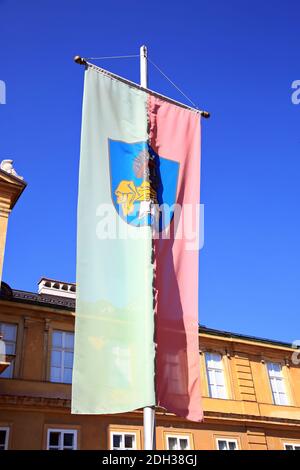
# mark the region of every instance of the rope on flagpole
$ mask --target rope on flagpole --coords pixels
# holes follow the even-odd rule
[[[86,58],[86,60],[93,60],[114,59],[119,59],[136,58],[140,56],[138,55],[125,55],[123,56],[110,56],[94,57]]]
[[[206,111],[199,109],[192,101],[189,97],[182,92],[179,87],[161,71],[161,69],[148,59],[150,63],[156,67],[175,88],[187,99],[192,103],[193,107],[183,103],[181,103],[175,100],[165,96],[152,90],[147,89],[147,91],[155,96],[165,99],[170,102],[176,104],[185,108],[190,109],[201,114],[202,117],[206,118],[206,119],[210,117],[210,113]],[[143,89],[144,88],[131,81],[117,75],[87,61],[89,60],[80,56],[75,56],[74,59],[75,63],[82,65],[86,67],[92,67],[102,73],[104,73],[114,78],[130,85],[134,87]]]
[[[199,107],[178,87],[162,70],[157,64],[155,64],[153,60],[148,56],[147,57],[148,61],[150,62],[152,66],[156,68],[161,74],[176,90],[190,102],[195,109],[199,109]],[[140,56],[136,54],[132,55],[108,56],[94,57],[85,58],[85,60],[103,60],[120,59],[137,58]]]
[[[191,103],[194,108],[199,110],[199,107],[183,92],[168,76],[161,70],[159,66],[158,66],[151,60],[149,56],[148,55],[148,60],[151,64],[153,66],[161,73],[164,78],[172,84],[176,90],[180,92],[182,96],[183,96]]]

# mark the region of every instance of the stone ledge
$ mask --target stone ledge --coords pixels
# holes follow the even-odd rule
[[[0,395],[0,405],[15,405],[23,407],[51,408],[49,409],[58,408],[67,412],[70,412],[71,408],[71,400],[58,398],[37,397],[10,395]],[[300,420],[262,416],[231,413],[224,413],[209,411],[204,411],[204,419],[211,421],[215,419],[226,421],[237,421],[249,424],[250,423],[254,424],[255,423],[260,424],[265,423],[283,425],[292,425],[300,428]],[[176,420],[186,422],[183,418],[176,417],[173,413],[169,413],[162,409],[157,409],[157,417],[163,419]],[[142,410],[137,410],[130,413],[118,414],[118,416],[122,416],[130,414],[137,415],[141,415]],[[191,427],[200,424],[191,422]]]

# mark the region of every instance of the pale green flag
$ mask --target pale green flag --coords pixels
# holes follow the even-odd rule
[[[78,210],[77,266],[77,293],[72,398],[72,414],[95,414],[124,412],[155,404],[154,379],[154,322],[152,289],[153,269],[151,262],[152,237],[150,226],[141,223],[142,218],[134,212],[133,200],[145,193],[145,188],[137,183],[140,173],[147,141],[147,94],[88,67],[85,73],[82,126]],[[117,228],[113,220],[118,222]]]

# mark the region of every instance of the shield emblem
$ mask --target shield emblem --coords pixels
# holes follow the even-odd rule
[[[147,142],[128,143],[109,139],[109,151],[111,186],[111,194],[114,205],[120,217],[129,224],[138,227],[147,225],[151,225],[158,231],[163,231],[170,223],[174,215],[174,210],[173,206],[176,201],[177,184],[179,172],[179,163],[163,157],[156,154]]]

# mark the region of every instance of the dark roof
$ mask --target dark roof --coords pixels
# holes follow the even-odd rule
[[[70,311],[75,311],[76,299],[72,298],[53,295],[39,294],[10,288],[8,284],[2,282],[0,296],[0,300],[7,300],[15,302],[32,304],[47,307],[60,309]],[[253,336],[214,329],[199,324],[199,333],[209,334],[213,336],[220,336],[228,338],[248,340],[249,341],[271,344],[278,346],[287,347],[291,348],[292,346],[290,343]]]
[[[21,290],[11,289],[6,283],[2,282],[1,286],[0,299],[5,300],[16,302],[33,304],[42,306],[72,311],[75,311],[75,304],[76,302],[74,298],[67,297],[55,295],[41,294],[24,291]]]
[[[279,346],[291,348],[292,347],[291,343],[284,342],[277,340],[272,340],[260,337],[253,336],[244,334],[241,334],[225,331],[209,328],[205,326],[199,325],[199,333],[209,334],[210,335],[215,336],[219,336],[236,339],[241,339],[256,342],[271,344]]]

